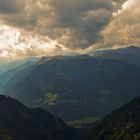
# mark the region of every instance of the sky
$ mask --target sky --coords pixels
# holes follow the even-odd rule
[[[69,0],[71,1],[63,0],[0,0],[0,61],[12,59],[18,59],[33,56],[54,55],[67,54],[84,53],[95,50],[115,48],[125,47],[132,44],[140,46],[140,22],[140,10],[139,6],[140,4],[140,0]]]

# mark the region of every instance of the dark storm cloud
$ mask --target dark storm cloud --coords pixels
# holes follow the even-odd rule
[[[21,9],[22,11],[22,7],[23,9],[25,5],[25,1],[23,0],[0,0],[0,12],[3,13],[8,13],[6,14],[10,13],[8,14],[19,12]]]
[[[139,27],[139,12],[140,14],[139,8],[140,0],[68,0],[8,0],[0,0],[0,18],[2,22],[9,25],[24,29],[28,31],[32,31],[34,35],[36,34],[40,34],[44,36],[47,36],[61,44],[69,49],[74,49],[76,48],[81,49],[85,49],[92,45],[96,45],[98,48],[106,46],[110,47],[114,45],[128,44],[126,42],[132,43],[135,42],[139,42],[139,30],[136,29]],[[126,9],[123,9],[122,5],[127,2],[131,4],[130,8]],[[118,16],[112,16],[114,12]]]
[[[66,32],[62,37],[61,34],[59,39],[61,43],[65,43],[63,44],[70,47],[78,47],[85,48],[100,39],[100,30],[101,30],[107,25],[111,18],[112,14],[112,4],[110,0],[76,0],[78,1],[73,0],[69,1],[63,0],[56,1],[58,0],[52,0],[50,4],[51,4],[56,14],[57,25],[55,26],[51,26],[54,28],[58,27],[63,33],[63,31]],[[54,34],[57,34],[55,31],[54,32]]]
[[[96,42],[97,41],[101,38],[100,33],[101,30],[110,22],[112,15],[112,0],[69,0],[71,1],[63,0],[24,0],[21,2],[18,0],[0,0],[0,7],[4,7],[1,10],[2,13],[9,13],[6,15],[1,14],[1,18],[8,24],[18,26],[16,27],[21,27],[49,37],[68,47],[73,48],[77,47],[81,48],[85,48],[90,46],[91,44]],[[10,13],[15,13],[13,14],[8,14]]]

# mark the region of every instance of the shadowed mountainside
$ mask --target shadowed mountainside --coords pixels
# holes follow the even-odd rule
[[[9,81],[5,91],[6,94],[13,96],[17,98],[24,103],[30,106],[37,106],[41,107],[46,108],[52,112],[56,115],[66,120],[75,120],[87,117],[101,117],[108,113],[115,108],[130,100],[139,95],[140,87],[139,85],[140,81],[140,68],[131,64],[122,61],[110,59],[94,58],[87,55],[81,55],[83,56],[67,57],[63,56],[53,57],[43,57],[34,67],[30,72],[26,73],[26,69],[19,72]],[[20,76],[24,77],[21,81]]]
[[[126,104],[120,108],[115,110],[106,117],[103,120],[93,131],[92,136],[90,140],[139,140],[140,138],[140,97],[138,97],[136,98],[130,102]]]
[[[116,49],[106,50],[105,50],[93,52],[90,52],[89,54],[97,58],[104,58],[104,59],[108,58],[118,60],[124,61],[135,65],[140,66],[140,47],[134,46],[133,45],[125,48]]]
[[[82,139],[79,131],[66,125],[61,119],[57,118],[52,115],[47,111],[39,108],[33,108],[35,109],[28,108],[22,104],[18,101],[9,97],[3,96],[1,94],[0,99],[0,139],[3,140],[73,140]]]

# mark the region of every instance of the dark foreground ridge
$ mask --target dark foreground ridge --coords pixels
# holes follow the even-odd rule
[[[1,94],[0,99],[0,140],[89,140],[89,135],[84,135],[85,131],[81,131],[84,134],[80,134],[80,131],[71,127],[70,127],[64,123],[61,119],[55,117],[47,111],[39,108],[36,108],[32,109],[25,106],[18,101],[9,97],[3,96]],[[140,97],[139,97],[130,102],[130,103],[126,104],[120,108],[115,110],[106,117],[104,118],[100,124],[95,127],[91,135],[90,140],[140,140]]]
[[[32,109],[28,108],[22,104],[18,101],[9,97],[3,96],[1,94],[0,99],[0,140],[81,140],[80,134],[79,134],[78,130],[75,129],[68,126],[60,119],[55,117],[47,111],[39,108]]]
[[[103,120],[93,131],[92,136],[90,140],[140,140],[140,97],[136,98],[129,103],[116,110],[115,110],[106,117]]]

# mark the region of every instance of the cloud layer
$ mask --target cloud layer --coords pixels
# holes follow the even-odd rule
[[[114,16],[109,24],[103,32],[102,30],[102,34],[104,37],[103,44],[104,42],[103,46],[106,45],[109,47],[118,46],[126,46],[132,44],[134,44],[138,46],[140,45],[140,11],[139,4],[140,6],[140,1],[138,0],[128,0],[122,5],[122,9]]]
[[[1,0],[1,1],[0,5],[4,8],[1,9],[2,15],[1,13],[1,18],[8,24],[12,24],[16,26],[22,27],[26,29],[34,31],[41,34],[46,35],[53,39],[57,39],[59,43],[60,43],[68,47],[74,48],[77,47],[81,48],[85,48],[97,41],[100,40],[101,36],[100,35],[100,31],[110,22],[112,15],[112,0],[73,0],[69,1],[63,0],[25,0],[24,2],[17,0],[5,0],[7,1]],[[8,13],[6,15],[2,14],[4,13]]]
[[[78,49],[76,50],[75,48],[74,50],[67,48],[56,41],[54,40],[52,40],[46,36],[42,36],[38,34],[28,33],[30,32],[25,32],[24,30],[20,30],[16,28],[10,27],[5,25],[1,25],[0,28],[0,62],[2,62],[8,60],[22,59],[28,57],[40,57],[46,55],[63,55],[79,53],[80,50]]]
[[[19,30],[15,28],[12,28],[4,25],[0,27],[0,59],[13,59],[21,57],[21,58],[24,57],[38,56],[48,54],[53,55],[53,52],[59,50],[61,50],[61,45],[60,45],[55,41],[51,40],[47,37],[43,37],[39,35],[35,35],[24,31],[23,30]]]
[[[0,12],[4,14],[10,14],[18,12],[22,10],[25,6],[25,1],[23,0],[24,1],[14,0],[0,0]]]
[[[139,30],[140,26],[139,22],[140,12],[139,8],[140,0],[69,0],[71,1],[63,0],[4,0],[0,0],[0,23],[13,27],[9,29],[8,34],[10,34],[12,29],[14,30],[18,28],[17,34],[19,33],[21,34],[16,44],[17,36],[13,36],[14,44],[10,41],[1,33],[6,30],[2,29],[0,31],[0,38],[5,41],[5,46],[0,45],[0,56],[5,56],[8,52],[8,56],[21,56],[40,55],[49,54],[50,49],[54,53],[64,51],[65,53],[69,51],[78,50],[83,52],[91,49],[110,48],[118,46],[125,46],[131,44],[135,44],[140,45],[139,36],[140,38],[140,32]],[[55,45],[53,44],[55,41]]]

